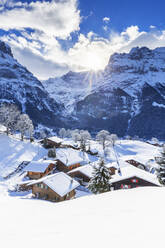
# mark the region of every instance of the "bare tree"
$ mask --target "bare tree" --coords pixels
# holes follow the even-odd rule
[[[16,128],[16,124],[18,119],[20,115],[20,111],[18,110],[17,106],[13,104],[8,104],[7,103],[3,104],[0,108],[0,121],[7,129],[7,135],[9,134],[9,130],[14,131]]]
[[[27,114],[21,114],[17,123],[17,128],[21,133],[21,140],[23,141],[25,133],[28,132],[30,132],[32,135],[33,125],[33,124],[31,120]]]
[[[90,133],[86,130],[80,130],[80,145],[82,150],[85,151],[86,150],[86,146],[87,142],[91,139],[91,137]]]
[[[59,136],[62,138],[66,137],[66,132],[65,128],[61,128],[59,131]]]
[[[80,141],[81,135],[80,137],[80,133],[78,129],[76,129],[72,131],[71,134],[72,138],[76,144],[78,141],[79,139]]]
[[[110,141],[113,147],[114,147],[117,140],[118,140],[118,136],[115,134],[111,134],[110,137]]]
[[[105,150],[106,144],[107,146],[106,141],[108,141],[110,140],[110,133],[106,130],[102,130],[97,134],[96,138],[99,142],[100,141],[103,147],[103,150]]]

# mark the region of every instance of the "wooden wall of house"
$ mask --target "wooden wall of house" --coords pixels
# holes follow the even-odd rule
[[[90,180],[90,178],[79,171],[74,171],[76,172],[70,172],[69,175],[70,176],[74,178],[77,178],[81,179],[85,182],[89,182]]]
[[[133,188],[147,186],[157,186],[156,184],[152,183],[140,178],[136,177],[133,177],[126,179],[113,183],[112,184],[112,188],[113,186],[115,190],[118,189],[122,189],[124,185],[127,186],[129,187],[127,188]],[[138,180],[137,182],[133,182],[133,180]]]
[[[33,195],[38,198],[52,201],[58,202],[71,199],[72,198],[75,196],[75,190],[73,190],[66,195],[62,197],[55,192],[45,184],[44,183],[40,183],[40,185],[42,184],[44,188],[38,187],[38,184],[33,185],[32,190]],[[45,187],[46,185],[46,189]]]
[[[28,170],[27,175],[30,179],[38,179],[44,176],[44,171],[43,173],[39,172],[33,172],[29,171]]]
[[[65,172],[71,171],[73,169],[80,167],[80,163],[74,164],[70,166],[67,166],[59,160],[57,158],[56,162],[57,160],[56,165],[57,170]]]
[[[110,175],[115,175],[115,171],[118,170],[114,167],[110,167],[109,170],[110,171]]]
[[[136,161],[132,159],[131,160],[127,160],[126,162],[136,167],[141,166],[144,168],[145,168],[145,166],[139,162]]]
[[[51,162],[45,171],[44,174],[45,175],[52,171],[56,166],[56,165],[52,163]]]
[[[70,171],[72,171],[70,170],[77,168],[81,166],[80,163],[76,163],[76,164],[71,165],[67,167],[69,172]]]

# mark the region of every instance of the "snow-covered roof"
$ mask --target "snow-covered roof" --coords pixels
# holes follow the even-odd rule
[[[84,161],[82,152],[78,150],[75,150],[71,148],[65,148],[61,149],[57,149],[56,154],[56,158],[58,159],[67,166],[69,166],[79,163],[83,163]]]
[[[37,180],[33,180],[33,182],[28,184],[29,186],[32,185],[39,183],[41,183],[41,182],[45,184],[49,187],[55,192],[62,197],[64,196],[79,186],[80,184],[75,180],[68,175],[62,172],[60,172],[58,173],[44,177],[41,177],[43,178]]]
[[[44,160],[40,161],[33,161],[28,164],[23,170],[24,171],[39,172],[44,172],[51,163],[54,164],[56,163],[56,161],[48,160]]]
[[[5,126],[0,124],[0,132],[5,132],[7,129]]]
[[[154,184],[160,186],[160,184],[156,176],[157,175],[154,175],[141,169],[140,169],[128,164],[128,166],[122,167],[120,168],[121,174],[120,176],[117,171],[116,174],[112,177],[111,182],[112,183],[134,177],[137,177]]]
[[[86,176],[90,178],[92,178],[93,177],[94,167],[89,164],[82,166],[74,169],[68,172],[68,174],[72,174],[74,172],[78,172],[76,171],[80,172]]]
[[[63,141],[64,140],[56,136],[51,137],[47,138],[47,139],[57,143],[62,143]]]

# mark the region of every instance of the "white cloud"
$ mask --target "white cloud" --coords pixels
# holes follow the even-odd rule
[[[110,18],[109,17],[105,17],[101,20],[104,20],[102,21],[106,23],[110,22]]]
[[[120,33],[115,32],[111,30],[108,38],[103,38],[92,32],[87,34],[77,33],[78,37],[78,41],[74,42],[71,40],[72,36],[72,32],[79,30],[79,26],[81,19],[76,0],[55,0],[57,1],[45,2],[34,2],[27,4],[17,3],[16,7],[11,0],[8,4],[13,5],[12,9],[1,13],[0,18],[0,29],[9,30],[12,28],[19,30],[20,35],[12,33],[4,35],[2,39],[11,45],[14,55],[18,60],[37,76],[42,79],[55,76],[59,76],[65,73],[69,70],[76,70],[102,69],[107,65],[110,55],[116,52],[128,52],[132,47],[139,46],[147,46],[152,49],[160,46],[164,46],[165,42],[165,30],[159,31],[153,28],[148,32],[140,31],[138,26],[131,26]],[[58,38],[64,39],[69,42],[70,46],[67,50],[64,50]],[[108,34],[109,29],[107,27],[106,22],[110,21],[109,16],[104,18],[105,26],[105,30]],[[30,27],[34,29],[31,33],[27,32],[26,28]]]
[[[61,39],[65,39],[70,36],[72,32],[79,30],[80,18],[80,12],[77,8],[77,0],[68,0],[64,1],[57,1],[45,2],[47,1],[39,2],[32,2],[28,4],[19,2],[15,4],[16,3],[10,2],[12,9],[6,9],[1,13],[0,18],[0,28],[6,30],[14,29],[21,30],[25,28],[29,28],[41,31],[48,35],[61,38]]]
[[[150,25],[151,30],[152,29],[155,29],[157,27],[153,25]]]

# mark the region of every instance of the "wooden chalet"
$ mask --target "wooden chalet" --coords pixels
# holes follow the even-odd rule
[[[83,158],[82,157],[82,152],[69,148],[65,148],[67,149],[57,149],[56,154],[56,166],[57,170],[65,172],[67,172],[73,169],[80,167],[80,166],[85,164],[85,162]]]
[[[127,189],[145,186],[160,186],[160,184],[156,176],[150,173],[135,167],[130,165],[128,165],[128,166],[120,168],[120,175],[117,173],[114,175],[110,181],[112,183],[112,187],[114,190],[121,189]]]
[[[93,176],[94,171],[94,167],[89,164],[82,166],[72,170],[68,172],[68,175],[76,179],[80,184],[84,185],[84,183],[88,183]]]
[[[145,171],[145,165],[133,159],[129,159],[131,160],[126,160],[126,162],[138,168],[144,169]]]
[[[42,140],[41,141],[41,142],[45,148],[49,149],[50,148],[55,148],[53,147],[58,148],[59,148],[63,141],[61,138],[54,136],[52,137],[46,138]]]
[[[79,183],[72,178],[66,174],[62,172],[54,174],[42,178],[38,180],[34,180],[33,182],[28,185],[31,186],[32,186],[32,193],[34,197],[41,199],[48,200],[56,202],[58,202],[71,199],[74,198],[75,194],[75,190],[79,185]]]
[[[31,179],[38,179],[52,172],[56,167],[56,163],[57,162],[48,160],[44,160],[42,161],[33,161],[28,164],[28,165],[22,170],[28,174],[25,175]]]

